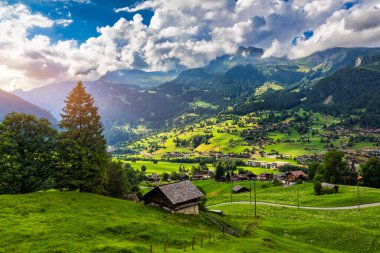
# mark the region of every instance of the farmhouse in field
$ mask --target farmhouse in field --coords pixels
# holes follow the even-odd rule
[[[185,181],[157,186],[149,192],[143,196],[142,200],[147,204],[155,205],[160,206],[169,211],[173,213],[192,214],[199,214],[199,207],[200,199],[204,196],[202,192],[195,186],[194,186],[189,180]]]
[[[240,193],[249,192],[249,189],[243,186],[237,185],[238,186],[234,186],[232,189],[232,193],[236,194]]]

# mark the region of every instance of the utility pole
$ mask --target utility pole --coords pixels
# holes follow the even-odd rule
[[[359,184],[359,180],[357,180],[357,198],[358,210],[359,212],[360,206],[360,199]]]
[[[231,203],[232,205],[232,200],[233,186],[233,181],[231,180],[232,185],[231,186]]]
[[[252,191],[252,186],[250,181],[250,205],[252,202],[252,195],[251,197],[252,193],[251,195]]]
[[[299,192],[299,189],[297,186],[297,198],[298,212],[300,208]]]
[[[256,210],[256,206],[257,205],[256,201],[257,203],[256,198],[256,191],[255,180],[254,183],[254,195],[255,209],[255,218],[257,213]]]

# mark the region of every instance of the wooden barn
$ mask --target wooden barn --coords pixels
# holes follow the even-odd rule
[[[235,194],[247,192],[251,191],[248,189],[249,188],[243,186],[237,185],[238,186],[234,186],[232,189],[232,193]]]
[[[199,207],[200,199],[205,196],[197,187],[187,180],[188,181],[183,181],[169,184],[161,185],[156,187],[149,192],[143,196],[142,200],[147,204],[157,205],[162,207],[167,210],[173,213],[194,214],[199,214]]]

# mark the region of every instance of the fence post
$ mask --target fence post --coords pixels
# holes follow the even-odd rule
[[[252,202],[252,195],[251,197],[252,193],[252,185],[250,181],[250,205]]]
[[[186,251],[187,242],[185,238],[185,244],[184,251]]]
[[[153,248],[151,243],[150,245],[150,253],[154,252],[153,251]]]
[[[167,237],[165,237],[164,248],[165,253],[167,249]]]
[[[298,210],[299,212],[300,206],[299,194],[299,190],[297,186],[297,198]]]
[[[195,238],[196,237],[193,237],[192,244],[192,250],[194,250]]]

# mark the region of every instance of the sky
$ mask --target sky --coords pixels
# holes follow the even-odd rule
[[[139,69],[149,71],[167,71],[180,68],[194,68],[204,66],[220,55],[234,53],[239,46],[252,46],[266,49],[263,57],[287,57],[291,59],[304,57],[318,51],[334,47],[380,47],[380,0],[188,0],[140,0],[0,0],[0,89],[9,90],[22,89],[27,90],[57,82],[95,80],[108,72],[123,69]]]

